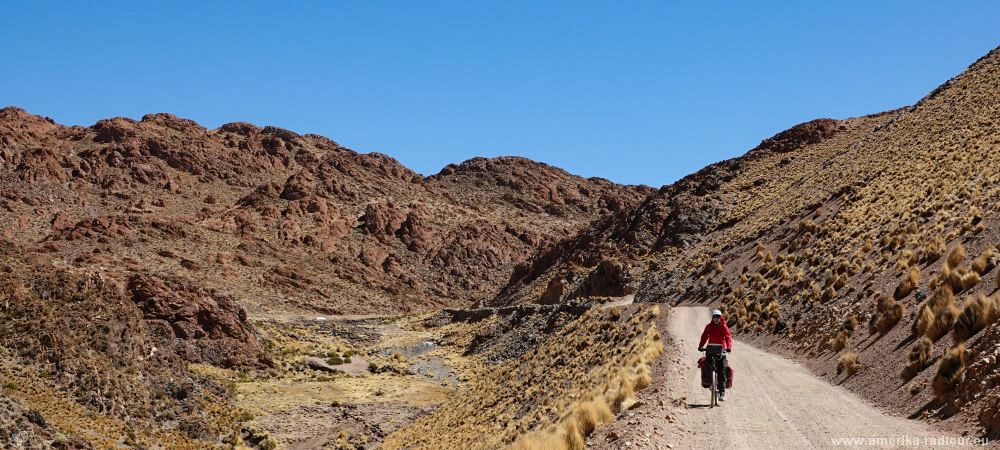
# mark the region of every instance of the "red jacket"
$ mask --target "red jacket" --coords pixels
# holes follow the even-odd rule
[[[725,350],[732,350],[732,338],[731,333],[726,323],[725,315],[720,318],[720,324],[716,325],[711,322],[707,324],[700,339],[699,348],[705,347],[706,343],[717,344],[722,344]]]

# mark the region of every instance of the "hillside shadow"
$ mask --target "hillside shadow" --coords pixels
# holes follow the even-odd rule
[[[897,386],[896,389],[897,390],[905,386],[916,378],[920,376],[920,374],[934,366],[943,355],[938,355],[931,358],[925,363],[923,368],[918,372],[910,378],[902,380],[902,383]]]
[[[857,371],[855,374],[847,375],[844,379],[839,381],[837,384],[838,386],[842,385],[847,381],[851,379],[857,375]]]
[[[918,410],[908,416],[909,419],[919,419],[925,413],[931,410],[936,406],[938,402],[936,399],[932,399]]]
[[[875,338],[873,339],[866,344],[862,349],[862,351],[865,351],[877,342],[881,340],[885,335],[886,334],[881,333],[877,333],[871,337]]]
[[[898,351],[902,349],[904,347],[914,342],[917,338],[917,336],[911,333],[908,337],[900,342],[894,349],[894,351]]]

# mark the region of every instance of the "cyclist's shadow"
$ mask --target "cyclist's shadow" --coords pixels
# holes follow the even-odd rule
[[[708,404],[688,404],[687,407],[689,409],[695,409],[708,408],[712,405]]]

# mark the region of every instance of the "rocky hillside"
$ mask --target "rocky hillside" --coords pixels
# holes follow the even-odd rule
[[[149,114],[140,121],[122,118],[104,119],[89,127],[64,126],[14,107],[0,110],[0,340],[0,447],[104,447],[164,444],[174,449],[243,444],[265,448],[274,440],[246,424],[252,414],[270,391],[237,402],[235,395],[270,379],[284,380],[308,369],[288,361],[288,347],[274,330],[261,332],[250,319],[276,322],[328,314],[394,314],[452,306],[469,306],[493,293],[509,278],[512,267],[540,249],[571,235],[601,216],[632,207],[653,190],[570,175],[562,170],[521,158],[472,159],[425,178],[381,154],[359,154],[323,137],[235,122],[213,130],[168,114]],[[336,369],[321,379],[332,387],[355,379]],[[361,366],[362,384],[384,375]]]
[[[711,233],[732,228],[754,214],[762,220],[776,222],[780,217],[762,213],[760,209],[780,205],[795,209],[819,201],[837,190],[838,186],[819,184],[816,189],[804,190],[801,196],[788,195],[789,190],[804,182],[809,170],[823,163],[886,119],[888,114],[839,121],[822,119],[798,125],[764,141],[744,156],[714,164],[661,189],[634,208],[611,214],[573,237],[548,248],[531,260],[517,266],[509,282],[491,302],[498,305],[531,302],[546,303],[586,296],[618,296],[633,290],[638,280],[632,280],[631,273],[646,273],[640,261],[659,259],[669,260],[681,254],[683,249],[695,246]]]
[[[279,128],[233,122],[211,131],[192,121],[165,114],[149,114],[139,121],[123,118],[104,119],[89,127],[63,126],[13,107],[0,110],[0,221],[6,224],[1,236],[62,266],[104,272],[124,280],[140,270],[185,279],[205,288],[223,290],[246,302],[251,313],[301,311],[333,313],[389,313],[468,304],[494,293],[509,276],[512,267],[542,247],[569,236],[598,217],[631,208],[652,191],[648,188],[621,186],[599,178],[584,179],[549,166],[521,158],[475,159],[449,166],[434,176],[422,177],[381,153],[359,154],[319,135],[301,135]]]
[[[127,280],[117,280],[99,273],[84,273],[70,269],[55,269],[41,258],[22,255],[21,249],[0,243],[0,398],[0,446],[19,448],[99,448],[156,443],[175,448],[208,447],[222,443],[235,444],[243,437],[237,410],[229,405],[230,394],[227,385],[188,372],[190,362],[224,367],[266,370],[273,366],[271,356],[240,305],[230,297],[176,280],[138,272]]]
[[[839,121],[824,119],[801,124],[764,141],[744,156],[711,166],[659,191],[635,208],[618,212],[517,267],[510,282],[492,302],[500,304],[565,300],[597,286],[606,291],[634,291],[638,300],[661,302],[700,302],[721,305],[743,338],[802,359],[816,371],[884,405],[917,417],[928,417],[995,437],[1000,431],[1000,363],[996,362],[997,306],[996,244],[1000,233],[995,205],[1000,195],[1000,50],[994,50],[912,106],[876,115]]]

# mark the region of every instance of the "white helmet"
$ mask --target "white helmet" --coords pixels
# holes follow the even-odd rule
[[[722,316],[722,312],[720,310],[716,309],[717,310],[713,310],[712,315],[714,317],[718,316],[720,317]]]

